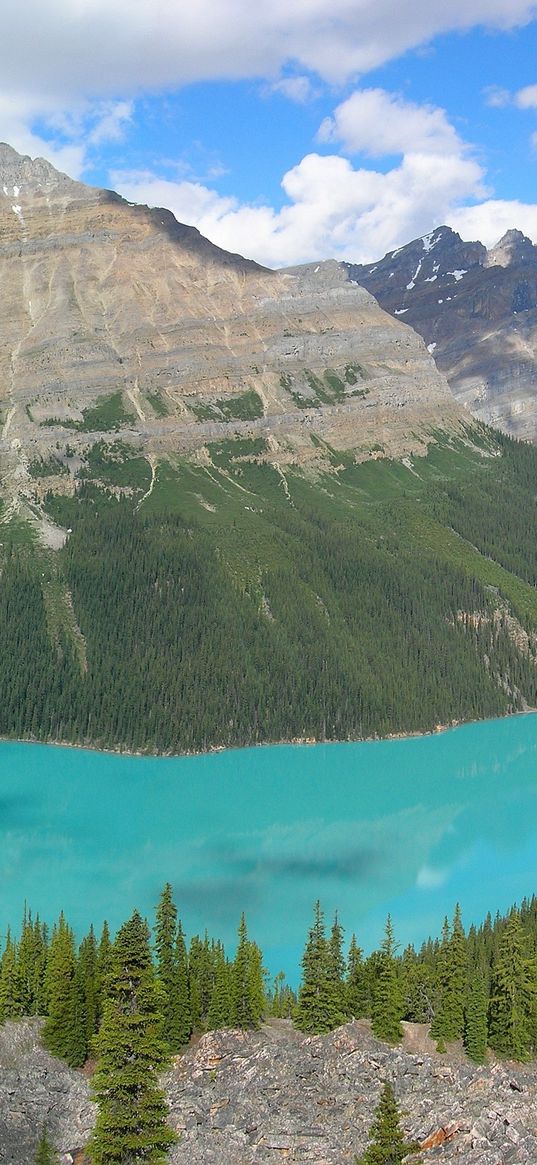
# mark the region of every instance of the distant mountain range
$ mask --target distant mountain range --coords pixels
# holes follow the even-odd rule
[[[516,436],[533,441],[537,441],[537,247],[518,230],[509,230],[490,251],[479,242],[463,242],[457,233],[445,226],[394,251],[372,265],[348,265],[350,278],[370,290],[382,307],[394,317],[407,323],[423,337],[439,368],[445,373],[456,399],[482,420]]]

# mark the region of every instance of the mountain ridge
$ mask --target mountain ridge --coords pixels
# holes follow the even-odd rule
[[[439,368],[446,374],[455,398],[476,417],[524,440],[537,441],[537,248],[521,231],[509,230],[490,251],[478,242],[464,242],[452,228],[443,226],[389,253],[375,264],[348,266],[350,277],[367,288],[393,317],[402,319],[420,333]]]
[[[4,309],[0,338],[0,454],[8,464],[0,488],[6,502],[31,519],[27,506],[40,505],[39,481],[28,479],[27,466],[58,456],[67,470],[61,488],[75,487],[69,464],[81,462],[94,441],[114,433],[155,457],[183,450],[202,456],[207,438],[270,432],[273,446],[266,455],[279,462],[315,467],[323,460],[322,447],[311,442],[311,433],[339,448],[354,450],[358,459],[368,457],[382,430],[385,452],[398,456],[426,449],[432,429],[456,429],[464,419],[420,339],[380,310],[372,296],[349,281],[345,266],[332,261],[276,273],[214,246],[194,228],[178,223],[169,211],[132,205],[113,192],[97,190],[59,174],[49,163],[20,156],[5,145],[0,150],[0,286]]]

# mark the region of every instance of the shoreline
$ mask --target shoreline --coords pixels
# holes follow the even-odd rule
[[[0,744],[13,744],[34,745],[55,748],[70,749],[133,759],[176,760],[210,756],[226,752],[242,752],[248,750],[290,746],[314,746],[324,745],[380,743],[391,741],[413,740],[421,738],[428,738],[468,726],[509,720],[517,717],[537,714],[537,708],[529,708],[508,713],[502,716],[481,719],[455,720],[445,724],[439,723],[429,730],[392,733],[385,736],[331,740],[319,740],[309,737],[257,742],[252,744],[214,745],[205,750],[182,752],[167,752],[133,751],[121,748],[104,747],[91,743],[70,742],[63,740],[44,740],[36,738],[23,738],[7,736],[0,736]]]

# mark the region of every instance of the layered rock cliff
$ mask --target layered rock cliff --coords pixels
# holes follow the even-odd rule
[[[373,265],[349,265],[349,276],[368,289],[393,317],[403,320],[422,335],[439,368],[446,374],[456,399],[478,418],[516,436],[533,441],[537,440],[537,247],[518,230],[509,230],[489,252],[480,242],[463,242],[458,234],[445,226],[395,251]]]
[[[364,457],[379,440],[389,455],[423,447],[433,429],[455,427],[461,418],[444,378],[436,369],[420,338],[380,309],[370,294],[352,282],[344,265],[332,262],[276,273],[214,247],[193,228],[178,224],[170,212],[132,205],[115,195],[71,180],[41,159],[32,161],[3,144],[0,148],[0,403],[2,426],[0,445],[4,499],[16,506],[25,505],[28,462],[64,454],[67,447],[75,456],[101,435],[120,432],[123,440],[154,454],[200,449],[208,439],[232,433],[272,433],[274,458],[304,464],[320,456],[310,437],[313,431],[340,448],[351,448]]]

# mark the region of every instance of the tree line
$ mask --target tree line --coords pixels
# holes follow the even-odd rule
[[[402,1020],[428,1024],[441,1049],[449,1041],[461,1040],[471,1059],[482,1060],[488,1046],[499,1054],[522,1060],[537,1055],[537,897],[524,901],[521,906],[464,930],[459,905],[450,920],[445,918],[440,937],[399,950],[390,916],[380,946],[366,957],[353,933],[348,944],[337,914],[328,930],[320,903],[316,904],[301,963],[302,973],[298,991],[291,989],[282,971],[269,983],[260,946],[249,937],[244,914],[239,922],[235,955],[229,959],[221,940],[195,934],[187,943],[170,884],[166,885],[157,904],[153,930],[137,915],[137,941],[144,949],[154,971],[163,1038],[171,1055],[180,1052],[194,1033],[226,1027],[257,1028],[267,1016],[291,1018],[298,1029],[311,1034],[328,1032],[350,1019],[369,1018],[376,1036],[394,1044],[402,1037]],[[44,1015],[43,1039],[49,1050],[77,1068],[92,1055],[93,1041],[102,1024],[116,949],[106,921],[98,938],[92,926],[79,944],[63,913],[51,929],[25,909],[18,940],[8,930],[0,962],[0,1022],[22,1016]]]
[[[169,883],[159,898],[152,932],[137,910],[112,939],[106,922],[98,939],[92,926],[79,945],[63,913],[51,930],[25,909],[18,940],[8,932],[0,962],[0,1022],[31,1014],[45,1017],[41,1036],[47,1048],[75,1068],[96,1058],[93,1089],[99,1113],[90,1148],[92,1165],[122,1162],[122,1145],[159,1142],[162,1152],[171,1141],[158,1076],[170,1059],[187,1045],[193,1033],[228,1027],[256,1030],[269,1017],[287,1017],[305,1034],[325,1034],[351,1019],[367,1018],[376,1037],[394,1045],[402,1038],[402,1020],[427,1023],[440,1052],[452,1041],[461,1041],[470,1059],[483,1062],[488,1047],[501,1056],[522,1060],[537,1056],[537,901],[535,897],[465,933],[458,905],[451,921],[445,919],[440,936],[399,952],[390,916],[379,948],[365,957],[354,934],[347,945],[338,915],[328,928],[318,902],[303,952],[301,982],[295,993],[280,972],[269,984],[260,947],[249,936],[244,915],[240,917],[235,954],[229,959],[220,940],[196,935],[187,943]],[[133,1160],[161,1161],[142,1153]]]

